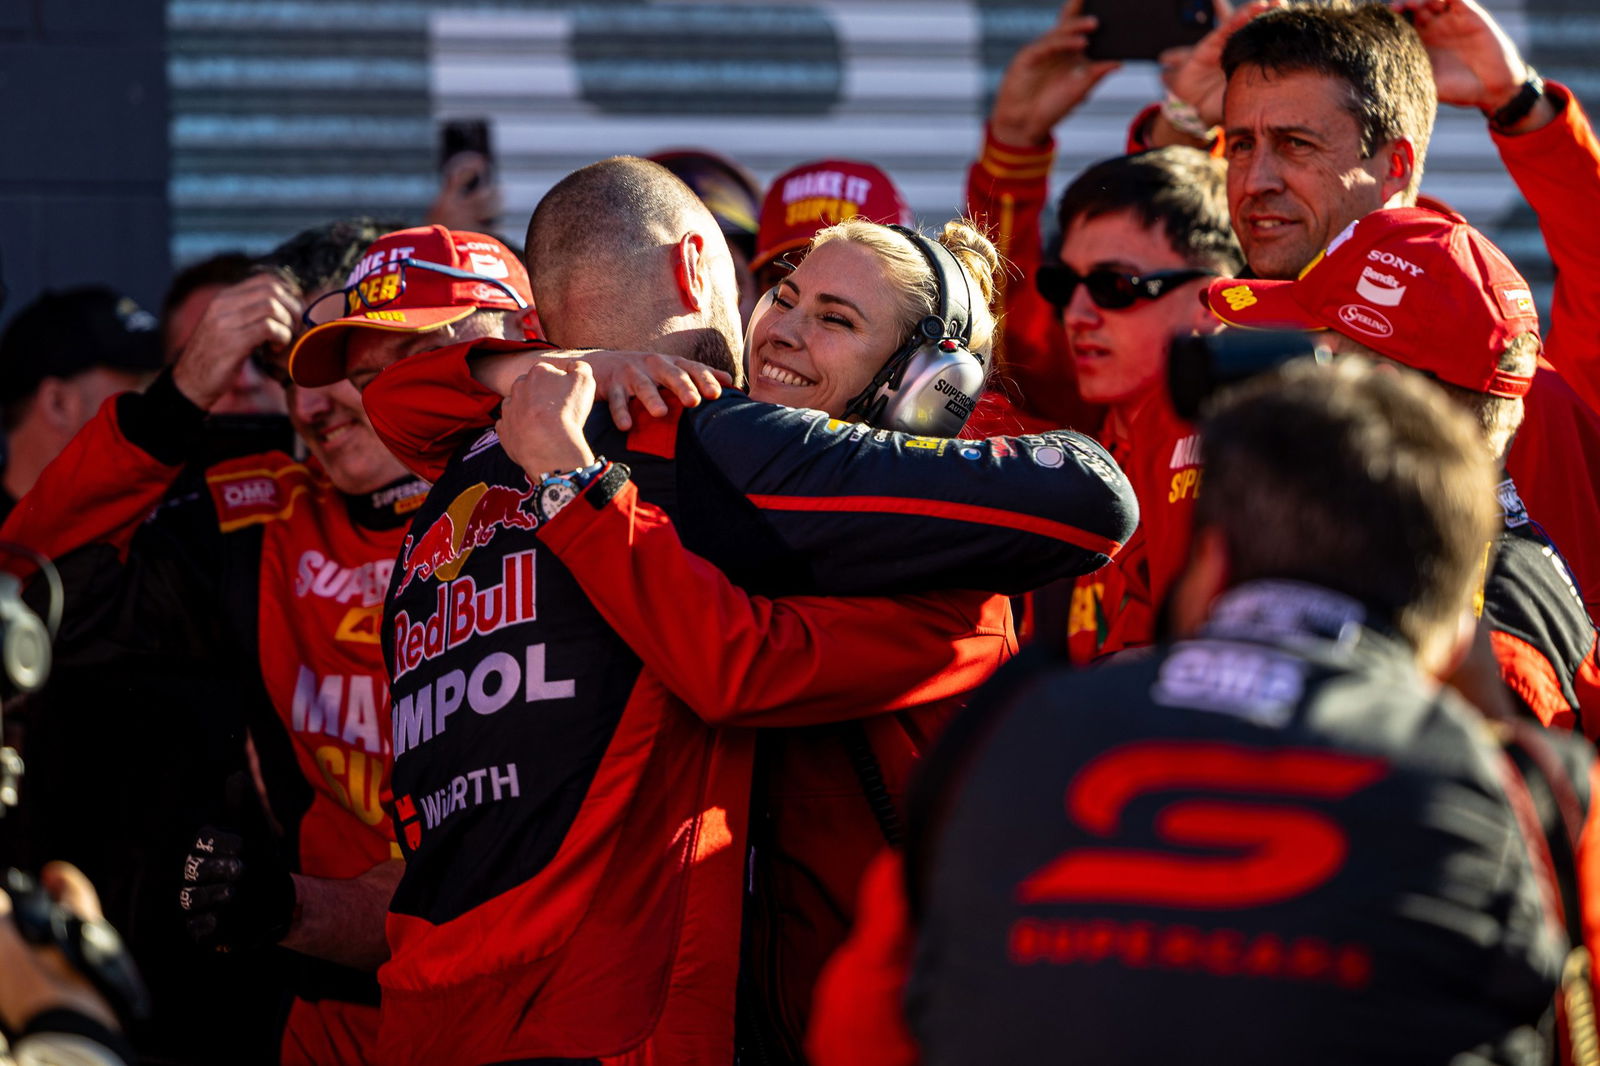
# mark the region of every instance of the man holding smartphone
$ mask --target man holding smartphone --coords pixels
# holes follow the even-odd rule
[[[1189,513],[1200,490],[1200,475],[1193,428],[1173,412],[1164,390],[1167,343],[1174,334],[1217,327],[1196,305],[1204,276],[1241,267],[1242,257],[1228,225],[1222,163],[1193,148],[1179,146],[1102,161],[1080,175],[1059,201],[1057,245],[1046,249],[1037,236],[1053,149],[1051,130],[1118,64],[1087,59],[1086,50],[1098,22],[1073,3],[1052,30],[1020,51],[1000,83],[981,155],[969,174],[969,212],[995,230],[1000,248],[1027,277],[1006,285],[1001,297],[1003,376],[1014,381],[1019,418],[1093,431],[1128,473],[1141,505],[1141,529],[1114,563],[1066,588],[1044,590],[1031,596],[1028,623],[1032,636],[1059,648],[1064,642],[1077,662],[1152,639],[1158,605],[1186,557]]]

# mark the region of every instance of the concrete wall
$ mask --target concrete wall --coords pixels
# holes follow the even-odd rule
[[[9,294],[0,315],[1,322],[43,290],[101,281],[123,291],[152,311],[157,308],[169,273],[168,170],[168,125],[164,0],[10,0],[0,4],[0,187],[0,264]]]

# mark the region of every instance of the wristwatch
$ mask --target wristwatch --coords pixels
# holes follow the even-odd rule
[[[1503,106],[1489,116],[1489,124],[1494,130],[1503,132],[1527,117],[1539,100],[1545,93],[1545,84],[1541,75],[1532,67],[1528,65],[1526,79],[1515,96]]]
[[[604,472],[609,464],[603,457],[598,457],[594,463],[570,472],[553,472],[543,475],[539,482],[535,503],[536,510],[541,524],[550,520]]]

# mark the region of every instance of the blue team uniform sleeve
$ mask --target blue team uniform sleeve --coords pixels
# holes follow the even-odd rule
[[[684,541],[691,550],[720,560],[736,582],[772,594],[816,593],[870,595],[965,588],[1012,595],[1098,569],[1120,548],[1138,523],[1138,505],[1128,480],[1107,452],[1087,436],[1067,431],[973,441],[913,436],[830,419],[824,413],[757,403],[737,392],[683,413],[676,444]]]

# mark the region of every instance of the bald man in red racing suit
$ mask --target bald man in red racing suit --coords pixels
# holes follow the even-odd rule
[[[732,725],[798,726],[872,712],[891,730],[903,727],[884,711],[932,707],[968,689],[1004,657],[1010,642],[979,594],[860,602],[804,595],[830,586],[861,593],[921,592],[958,582],[1001,591],[1099,562],[1126,528],[1126,483],[1095,445],[1073,434],[976,445],[906,437],[730,396],[620,435],[601,415],[588,431],[614,463],[544,527],[533,530],[529,499],[493,522],[491,554],[477,532],[464,562],[425,548],[458,509],[475,531],[477,502],[503,486],[529,498],[533,488],[491,437],[462,448],[417,521],[412,557],[404,556],[385,639],[394,647],[398,807],[409,863],[389,927],[396,956],[381,976],[402,1035],[384,1045],[409,1062],[447,1055],[595,1056],[616,1061],[721,1061],[729,1057],[753,735]],[[378,430],[416,469],[437,472],[439,430],[481,417],[500,397],[473,384],[463,350],[446,349],[390,366],[364,396]],[[539,720],[596,722],[586,753],[568,771],[518,758],[502,723],[482,765],[414,797],[408,782],[440,778],[412,753],[440,759],[440,740],[464,739],[450,761],[465,768],[475,742],[458,723],[507,722],[474,710],[499,700],[513,666]],[[452,876],[448,858],[526,835],[514,870],[475,888]],[[515,602],[516,650],[497,649],[507,625],[467,631],[457,594],[469,578],[478,615]],[[452,946],[515,915],[524,935],[470,960]],[[444,1034],[424,1025],[433,1003],[458,1014],[466,1001],[474,1013]],[[685,850],[665,868],[637,850],[676,837]],[[1038,498],[1012,478],[1055,484],[1043,511],[1010,501]],[[696,555],[715,560],[739,584],[800,599],[751,599]],[[665,787],[668,780],[703,780],[698,796]],[[600,966],[626,943],[627,968]],[[460,644],[429,640],[456,625]],[[672,989],[663,1000],[646,990],[659,980]],[[620,720],[595,705],[623,704]],[[1039,568],[1014,566],[1026,551]]]

